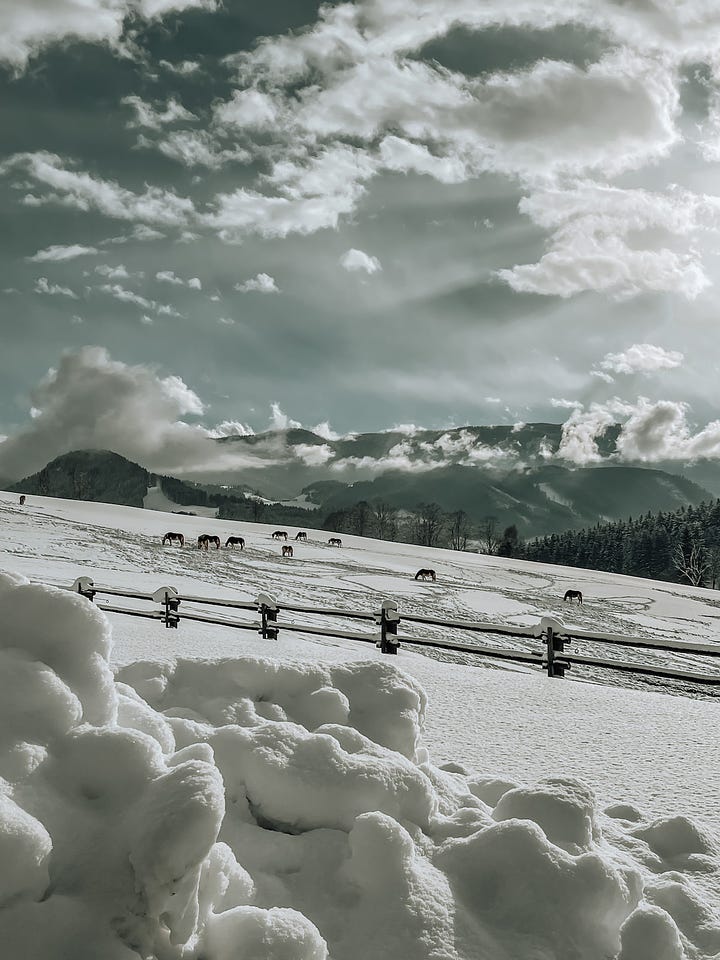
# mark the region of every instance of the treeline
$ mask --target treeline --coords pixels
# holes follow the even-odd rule
[[[715,588],[720,584],[720,499],[683,508],[673,512],[650,514],[625,521],[599,524],[591,528],[550,535],[527,543],[518,554],[525,559],[593,569],[629,575]]]

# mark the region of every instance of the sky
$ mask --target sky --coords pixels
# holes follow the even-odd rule
[[[0,4],[0,333],[0,437],[73,430],[91,419],[97,435],[111,424],[131,435],[142,427],[144,394],[132,404],[113,403],[118,370],[176,406],[156,427],[240,433],[299,423],[348,433],[408,424],[428,426],[580,420],[588,433],[611,421],[645,423],[654,456],[691,447],[718,456],[716,316],[720,214],[720,7],[712,0],[485,0],[360,0],[322,5],[306,0],[254,4],[224,0],[4,0]]]

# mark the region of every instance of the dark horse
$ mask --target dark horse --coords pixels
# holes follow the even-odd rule
[[[300,541],[307,542],[307,533],[302,531],[301,531],[296,534],[295,538],[295,541]]]
[[[272,539],[279,540],[281,539],[286,540],[288,539],[288,535],[286,531],[276,530],[271,535]]]
[[[199,550],[204,548],[207,552],[210,543],[215,544],[216,549],[220,549],[221,544],[220,537],[206,534],[201,534],[197,540]]]
[[[241,550],[244,549],[245,541],[243,537],[237,536],[229,536],[226,541],[225,547],[232,547],[238,545]]]
[[[282,547],[282,557],[288,557],[293,558],[293,547],[289,545]]]
[[[21,494],[19,502],[21,506],[25,504],[26,500],[26,496]]]
[[[431,580],[436,583],[436,575],[435,570],[427,568],[418,570],[416,574],[414,580]]]
[[[328,539],[328,545],[336,547],[342,547],[342,539],[335,537]]]
[[[184,546],[185,540],[183,533],[173,532],[168,532],[163,536],[162,541],[163,546],[167,543],[178,542],[181,547]]]
[[[577,600],[580,605],[583,603],[583,597],[582,592],[578,590],[568,589],[565,593],[564,598],[564,602],[567,601]]]

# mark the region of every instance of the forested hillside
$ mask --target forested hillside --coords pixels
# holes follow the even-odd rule
[[[720,500],[714,500],[695,506],[684,507],[674,512],[661,512],[623,521],[597,525],[588,529],[550,535],[527,543],[515,554],[527,559],[704,586],[714,587],[720,584]]]

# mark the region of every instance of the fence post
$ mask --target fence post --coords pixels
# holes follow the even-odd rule
[[[278,606],[274,597],[268,594],[261,593],[258,598],[258,608],[261,618],[261,626],[260,633],[264,639],[276,640],[279,632],[279,627],[276,626],[278,615]]]
[[[547,677],[565,677],[565,670],[569,668],[568,662],[556,658],[555,654],[564,651],[565,641],[562,633],[565,628],[561,620],[554,617],[546,616],[541,619],[540,624],[541,636],[547,647]]]
[[[156,602],[161,602],[163,609],[163,621],[166,628],[177,628],[180,619],[178,612],[180,601],[177,590],[169,586],[167,587],[161,587],[152,594],[152,599]]]
[[[378,622],[380,627],[380,638],[377,644],[383,654],[396,654],[400,643],[397,637],[400,619],[396,601],[386,599],[382,603],[380,611],[376,616],[376,622]]]
[[[78,593],[93,602],[97,591],[94,588],[94,582],[90,577],[82,576],[75,580],[72,586],[72,590]]]

